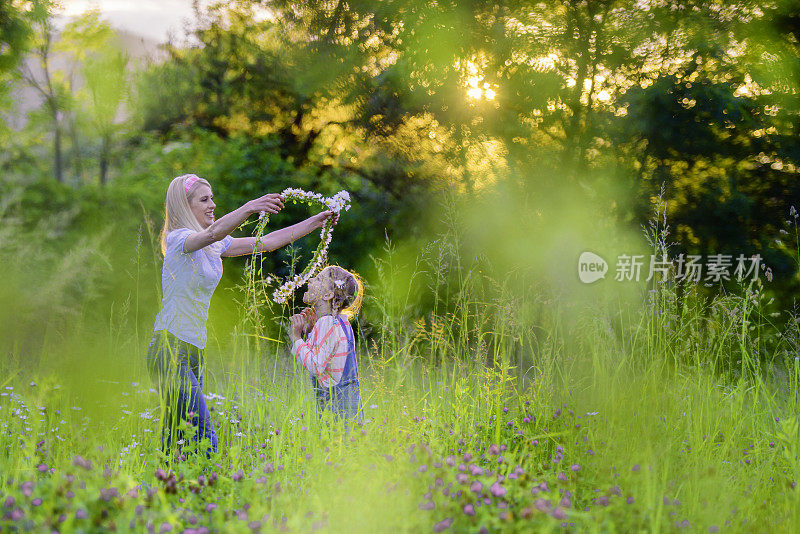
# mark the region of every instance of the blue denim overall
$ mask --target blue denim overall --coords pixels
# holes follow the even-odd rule
[[[319,409],[322,411],[328,409],[332,411],[336,419],[343,419],[347,421],[356,417],[358,423],[362,423],[364,416],[361,407],[358,368],[356,357],[354,336],[351,325],[340,315],[336,317],[347,338],[348,351],[342,375],[339,383],[334,386],[324,387],[320,385],[316,377],[312,376],[312,383],[315,393]]]
[[[152,380],[157,386],[166,406],[163,423],[162,436],[162,450],[168,455],[173,435],[179,444],[186,438],[179,427],[181,421],[187,420],[197,429],[192,438],[195,443],[207,438],[212,446],[206,450],[206,456],[210,457],[212,450],[217,451],[218,441],[210,414],[206,406],[202,391],[203,385],[202,369],[203,365],[203,350],[193,345],[183,341],[166,331],[156,331],[149,344],[146,359],[147,367]]]

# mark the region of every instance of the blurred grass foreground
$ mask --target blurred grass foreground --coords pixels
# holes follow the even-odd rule
[[[298,532],[669,531],[796,532],[800,527],[800,328],[798,318],[800,115],[800,12],[795,2],[662,1],[440,2],[326,2],[242,1],[199,5],[183,36],[157,44],[110,26],[97,9],[66,19],[55,2],[12,0],[0,3],[0,531]],[[285,326],[299,299],[280,307],[254,293],[251,277],[284,277],[301,268],[318,242],[312,235],[248,268],[249,257],[225,259],[225,274],[211,305],[204,391],[220,441],[218,454],[165,458],[161,451],[161,406],[143,359],[160,301],[161,256],[156,241],[168,182],[188,171],[210,180],[220,215],[261,194],[295,186],[329,195],[345,188],[354,202],[335,229],[329,260],[360,272],[367,284],[365,307],[355,323],[366,422],[349,430],[317,412],[309,380],[288,355]],[[306,215],[301,206],[290,206],[270,222],[280,227]],[[702,264],[702,274],[687,276],[687,263]]]

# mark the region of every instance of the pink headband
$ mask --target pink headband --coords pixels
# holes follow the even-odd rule
[[[187,194],[191,187],[200,179],[198,176],[194,175],[187,175],[189,176],[184,179],[184,189]]]

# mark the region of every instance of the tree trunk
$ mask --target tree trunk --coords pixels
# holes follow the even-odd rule
[[[73,167],[74,165],[73,173],[79,183],[83,183],[83,163],[81,155],[80,141],[74,117],[68,123],[69,138],[72,146],[71,153],[71,160]]]
[[[102,142],[100,156],[100,173],[99,180],[100,186],[104,186],[107,181],[107,177],[109,154],[109,140],[104,135]]]
[[[54,122],[54,148],[55,178],[60,183],[64,183],[63,171],[61,132],[57,117],[57,112],[54,112],[53,116]]]

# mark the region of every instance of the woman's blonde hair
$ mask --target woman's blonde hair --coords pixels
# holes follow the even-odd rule
[[[193,174],[186,174],[174,178],[168,186],[165,203],[165,215],[164,224],[160,234],[160,243],[163,256],[166,252],[166,235],[173,231],[184,227],[195,231],[203,231],[202,227],[190,208],[189,202],[201,184],[211,187],[208,181]],[[184,188],[188,179],[191,179],[188,191]]]
[[[327,272],[330,284],[330,288],[333,292],[332,307],[334,312],[337,314],[341,313],[350,319],[357,315],[360,310],[363,301],[364,287],[363,281],[359,275],[336,265],[325,267],[322,272]]]

